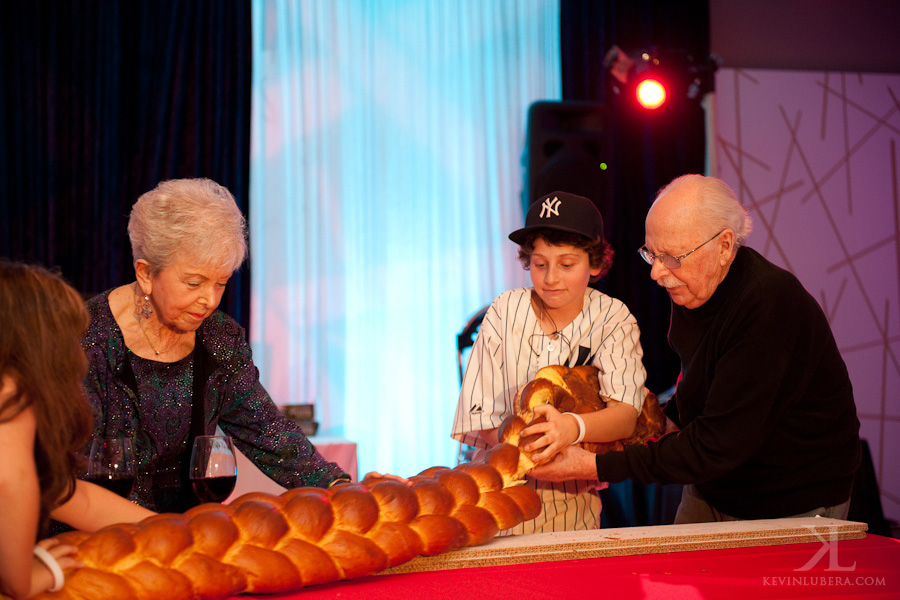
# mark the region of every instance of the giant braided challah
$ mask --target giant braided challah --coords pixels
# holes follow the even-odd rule
[[[537,516],[541,504],[534,491],[520,486],[522,473],[517,471],[520,451],[510,444],[499,444],[480,462],[466,463],[454,468],[434,467],[410,479],[411,486],[388,478],[368,478],[360,484],[342,483],[328,489],[294,488],[278,496],[254,492],[240,496],[228,505],[206,503],[180,514],[158,514],[137,524],[113,525],[94,533],[66,532],[57,538],[78,547],[76,556],[85,566],[67,573],[65,585],[59,592],[40,594],[39,598],[92,600],[109,599],[175,600],[188,599],[216,600],[242,593],[287,592],[309,585],[372,574],[421,555],[432,556],[469,545],[484,544],[500,531]]]
[[[242,495],[227,505],[206,503],[180,514],[158,514],[137,524],[114,525],[93,533],[67,532],[57,538],[78,548],[76,556],[85,566],[68,572],[62,590],[37,596],[46,600],[104,600],[108,599],[169,600],[219,600],[243,593],[289,592],[306,586],[372,574],[420,556],[432,556],[466,546],[487,543],[500,531],[536,517],[542,506],[534,490],[521,486],[525,472],[535,464],[520,447],[529,441],[518,434],[533,417],[534,406],[550,402],[562,412],[583,413],[604,408],[606,401],[600,395],[596,369],[589,367],[552,367],[542,368],[516,395],[516,413],[506,419],[499,430],[501,443],[489,450],[482,461],[461,464],[455,468],[433,467],[409,479],[410,485],[392,479],[369,477],[359,484],[343,483],[328,489],[297,487],[278,496],[256,492]],[[652,393],[647,399],[634,436],[625,441],[605,444],[583,444],[590,451],[601,452],[661,435],[664,418]]]
[[[604,409],[611,400],[601,395],[597,368],[592,366],[567,367],[553,364],[538,370],[533,379],[519,389],[514,401],[515,414],[509,417],[501,424],[498,434],[500,441],[521,447],[540,436],[534,435],[523,439],[519,434],[530,422],[543,422],[542,416],[535,420],[533,410],[537,405],[550,404],[560,411],[581,414]],[[589,451],[600,454],[613,450],[620,450],[629,445],[641,444],[664,435],[666,418],[659,405],[657,397],[652,393],[648,392],[633,433],[629,438],[608,442],[585,442],[578,444]],[[519,472],[523,473],[535,466],[528,453],[522,452],[520,456]]]

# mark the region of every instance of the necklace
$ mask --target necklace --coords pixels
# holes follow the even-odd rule
[[[547,347],[548,351],[553,352],[556,348],[555,341],[559,338],[568,344],[570,343],[566,336],[562,335],[552,315],[548,312],[547,316],[554,330],[553,332],[548,334],[543,332],[543,302],[538,296],[539,306],[539,318],[537,324],[540,331],[532,334],[529,338],[529,345],[536,356],[540,353],[535,350],[532,341],[535,336],[549,337],[550,341]]]
[[[135,281],[135,304],[134,317],[149,346],[157,357],[168,352],[174,347],[178,336],[173,336],[167,346],[162,349],[157,349],[144,327],[143,322],[149,319],[153,313],[148,294],[143,294],[138,285]],[[140,302],[141,295],[143,295],[143,303]]]
[[[547,335],[551,340],[555,340],[560,333],[557,325],[551,314],[548,312],[547,316],[554,329],[553,333],[547,334],[543,334],[543,329],[542,325],[543,323],[544,305],[543,300],[539,298],[540,303],[539,310],[539,324],[541,327],[541,331],[543,335]]]
[[[143,325],[139,320],[138,324],[140,329],[148,343],[150,347],[153,351],[156,356],[159,356],[168,352],[173,348],[175,344],[176,339],[174,336],[167,346],[160,350],[156,348],[143,326]]]

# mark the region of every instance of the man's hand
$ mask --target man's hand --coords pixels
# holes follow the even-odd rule
[[[548,481],[563,481],[574,479],[597,480],[596,455],[577,446],[570,445],[563,448],[552,461],[529,470],[528,474],[537,479]]]

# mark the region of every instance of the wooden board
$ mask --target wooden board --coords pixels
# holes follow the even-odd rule
[[[497,538],[482,546],[470,547],[433,557],[419,557],[407,563],[384,571],[379,574],[386,574],[455,569],[471,567],[615,556],[812,542],[821,542],[864,537],[868,526],[863,523],[816,517],[798,518],[603,529],[583,531],[545,533]]]

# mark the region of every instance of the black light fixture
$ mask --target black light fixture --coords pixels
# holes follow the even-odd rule
[[[613,94],[646,111],[657,111],[682,100],[699,100],[708,92],[713,91],[714,74],[721,61],[717,56],[712,55],[700,63],[684,51],[664,51],[654,48],[629,54],[614,44],[605,55],[603,65],[609,75],[610,88]]]

